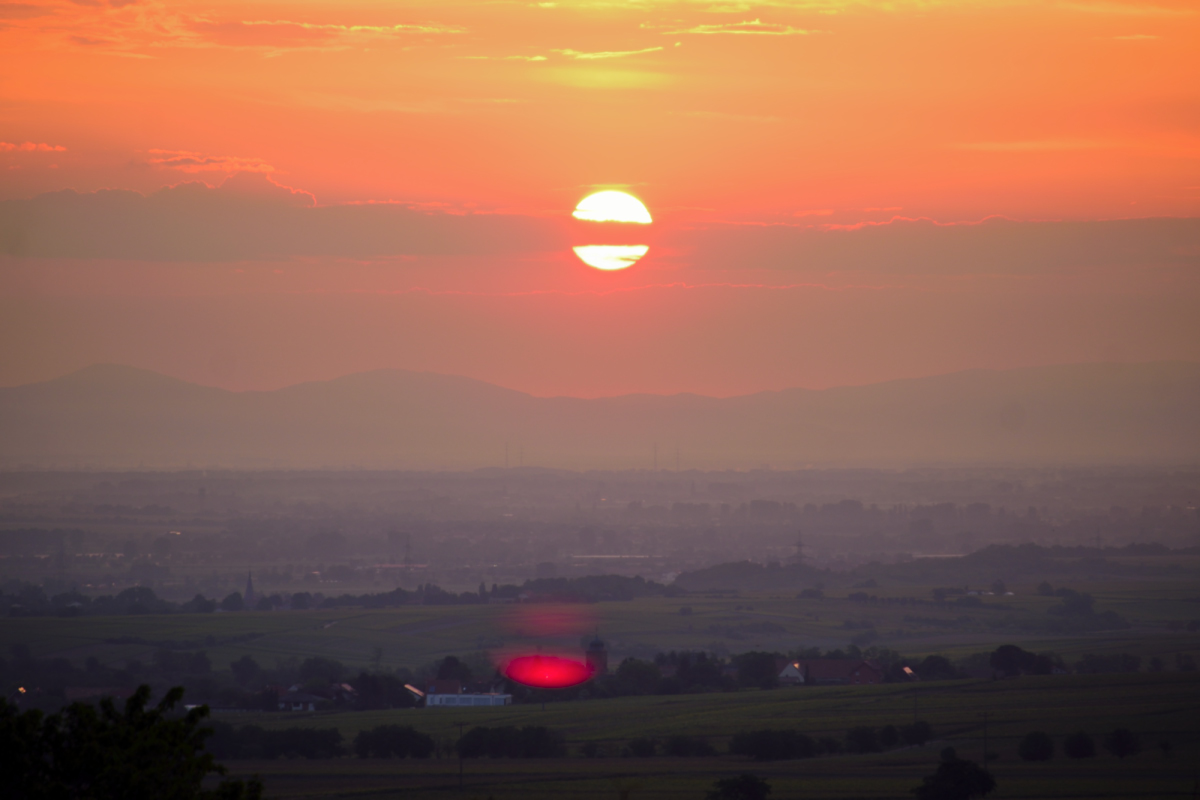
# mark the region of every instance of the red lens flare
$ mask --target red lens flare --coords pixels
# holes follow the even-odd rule
[[[578,604],[542,603],[532,603],[509,607],[512,610],[503,617],[502,623],[510,633],[520,637],[546,638],[567,637],[573,640],[594,627],[596,623],[595,615],[591,610]]]
[[[509,679],[530,687],[549,689],[560,689],[582,684],[593,678],[595,673],[594,667],[587,663],[553,656],[532,655],[517,657],[508,662],[504,669],[504,673]]]

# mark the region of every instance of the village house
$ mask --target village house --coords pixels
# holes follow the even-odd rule
[[[882,683],[884,675],[882,667],[873,661],[858,659],[810,659],[789,662],[779,673],[778,680],[781,685],[802,685],[806,686],[823,685],[872,685]]]

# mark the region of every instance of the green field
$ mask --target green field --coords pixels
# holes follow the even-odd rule
[[[218,717],[239,725],[336,727],[349,739],[360,730],[387,723],[409,724],[449,745],[457,735],[454,725],[546,725],[566,735],[571,756],[555,760],[467,760],[464,769],[464,790],[458,793],[458,761],[450,756],[422,761],[337,759],[333,761],[231,762],[237,774],[260,773],[274,798],[375,797],[618,798],[622,787],[635,787],[631,797],[700,798],[714,779],[749,770],[771,782],[777,798],[901,798],[935,767],[940,748],[952,744],[964,758],[982,759],[985,712],[988,716],[988,749],[999,757],[991,764],[1000,788],[991,798],[1163,798],[1192,796],[1196,762],[1200,755],[1200,675],[1171,673],[1097,676],[1028,677],[997,681],[962,681],[869,687],[834,687],[588,701],[490,709],[427,709],[400,711],[299,714],[231,714]],[[937,742],[875,755],[843,755],[765,764],[725,755],[706,759],[620,757],[623,743],[636,736],[663,737],[678,733],[708,737],[722,752],[731,733],[762,728],[794,728],[814,736],[843,736],[848,727],[905,724],[915,714],[933,725]],[[1122,761],[1102,752],[1095,760],[1071,761],[1061,756],[1046,763],[1024,763],[1015,754],[1020,736],[1041,729],[1057,738],[1082,728],[1097,737],[1119,726],[1139,732],[1146,750]],[[580,743],[596,740],[609,757],[584,759],[579,753]],[[1168,757],[1156,746],[1161,740],[1173,745]]]
[[[1058,652],[1068,664],[1084,653],[1126,653],[1164,659],[1172,671],[896,684],[586,700],[500,708],[262,714],[218,712],[216,718],[236,725],[337,727],[348,742],[361,730],[392,723],[411,725],[435,737],[443,756],[426,760],[231,761],[234,774],[261,774],[271,797],[489,798],[702,798],[714,779],[749,770],[772,782],[772,800],[784,798],[908,798],[922,776],[934,771],[940,749],[949,744],[974,761],[982,759],[985,712],[999,798],[1193,798],[1200,759],[1200,674],[1173,671],[1176,652],[1200,658],[1200,634],[1179,629],[1179,623],[1200,617],[1197,586],[1188,581],[1148,581],[1072,582],[1072,587],[1095,595],[1097,609],[1117,611],[1130,626],[1111,630],[1071,630],[1046,611],[1059,599],[1039,596],[1030,585],[1014,587],[1015,597],[986,597],[982,607],[928,604],[931,587],[872,587],[866,591],[894,602],[857,603],[844,596],[802,601],[788,595],[659,597],[569,607],[570,629],[542,636],[531,616],[544,607],[478,605],[190,615],[0,618],[0,653],[17,644],[28,645],[36,658],[61,657],[79,664],[92,655],[110,667],[136,660],[149,664],[161,646],[204,651],[228,681],[228,663],[248,653],[266,668],[282,660],[324,655],[357,669],[421,668],[450,653],[462,656],[505,649],[576,649],[598,630],[609,646],[611,663],[673,649],[706,649],[720,653],[845,647],[872,624],[870,644],[892,648],[913,659],[937,652],[955,659],[1009,642],[1030,650]],[[762,764],[727,755],[704,759],[623,757],[627,742],[634,737],[704,736],[723,754],[734,732],[780,727],[840,739],[851,726],[906,725],[916,718],[932,723],[937,742],[875,755],[843,755]],[[545,725],[566,736],[570,756],[553,760],[468,760],[461,792],[453,746],[457,722],[473,725]],[[1021,762],[1016,755],[1017,741],[1030,730],[1045,730],[1057,739],[1082,727],[1097,738],[1120,726],[1140,733],[1145,750],[1122,761],[1104,753],[1088,761]],[[584,758],[580,747],[594,741],[604,757]],[[1157,747],[1160,741],[1171,744],[1169,757]]]
[[[1038,596],[1031,587],[1018,587],[1017,597],[989,598],[982,608],[913,604],[870,605],[839,598],[800,600],[786,596],[651,598],[576,606],[578,635],[539,638],[521,616],[523,607],[478,605],[456,606],[409,606],[384,610],[344,609],[301,612],[243,612],[227,614],[57,618],[0,618],[0,649],[16,643],[28,645],[36,657],[64,657],[79,662],[92,655],[112,666],[133,658],[147,662],[162,642],[206,650],[216,670],[247,653],[267,667],[282,658],[321,655],[355,666],[370,664],[376,647],[382,648],[382,668],[419,667],[443,656],[516,647],[578,647],[579,637],[598,631],[608,644],[612,662],[629,655],[645,658],[669,649],[705,649],[723,653],[763,650],[789,651],[801,646],[844,647],[863,632],[845,624],[867,621],[874,626],[869,643],[916,657],[936,652],[956,658],[1011,642],[1031,650],[1059,652],[1067,660],[1086,652],[1130,652],[1146,658],[1158,655],[1169,661],[1178,652],[1200,653],[1200,634],[1168,630],[1167,623],[1200,618],[1197,588],[1189,582],[1126,582],[1075,586],[1096,596],[1096,608],[1116,610],[1131,627],[1106,631],[1063,632],[1045,628],[1056,620],[1045,613],[1059,599]],[[929,587],[870,588],[878,597],[929,599]]]

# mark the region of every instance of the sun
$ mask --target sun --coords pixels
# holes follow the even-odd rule
[[[606,190],[589,195],[579,202],[572,215],[577,219],[598,222],[612,222],[650,224],[652,220],[650,213],[642,202],[630,194],[614,190]]]
[[[630,267],[648,253],[649,247],[645,245],[585,245],[573,247],[573,251],[587,265],[603,271],[616,271]]]

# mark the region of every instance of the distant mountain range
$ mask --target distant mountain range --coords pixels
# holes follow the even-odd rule
[[[1084,364],[995,371],[975,370],[940,376],[818,391],[794,389],[721,399],[694,395],[633,395],[595,399],[537,397],[467,378],[396,370],[370,372],[264,392],[234,392],[193,384],[136,368],[100,364],[48,382],[0,389],[0,468],[69,468],[473,468],[504,465],[506,443],[510,465],[574,468],[652,468],[675,469],[677,448],[682,469],[826,466],[909,466],[913,465],[1195,463],[1200,459],[1200,364],[1166,362],[1142,364]]]

